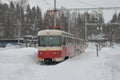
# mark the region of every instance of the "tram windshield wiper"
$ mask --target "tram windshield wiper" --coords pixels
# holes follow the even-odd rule
[[[54,45],[49,45],[51,47]]]
[[[44,46],[44,47],[48,45],[41,45],[39,46]]]

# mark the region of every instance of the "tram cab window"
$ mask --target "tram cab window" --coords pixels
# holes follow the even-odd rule
[[[39,36],[38,39],[38,46],[45,46],[43,47],[48,46],[61,46],[61,37],[59,36]]]

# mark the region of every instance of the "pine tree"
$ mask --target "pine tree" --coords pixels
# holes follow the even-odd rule
[[[14,33],[16,25],[15,23],[17,22],[16,19],[15,11],[15,7],[13,3],[14,2],[10,2],[10,6],[9,11],[7,17],[8,17],[7,22],[7,24],[9,31],[8,35],[9,33],[9,38],[14,38],[15,37]]]
[[[30,34],[33,35],[34,35],[34,32],[36,28],[36,22],[37,18],[36,13],[36,8],[34,7],[32,7],[31,14],[31,21],[32,25],[30,27],[32,33]]]
[[[4,18],[5,20],[4,14],[2,9],[3,7],[1,3],[0,6],[0,36],[1,38],[4,34],[4,28],[3,30],[4,26]]]
[[[109,22],[113,23],[117,22],[117,15],[116,12],[113,16],[111,21]]]
[[[0,35],[4,38],[8,38],[8,31],[9,33],[7,23],[7,17],[8,11],[9,9],[7,4],[0,4],[0,24],[1,22],[0,30],[1,28],[0,32],[3,33]]]
[[[43,27],[43,23],[42,14],[40,9],[37,5],[37,10],[36,15],[37,19],[36,20],[37,31],[39,30],[46,29]]]
[[[116,35],[117,39],[116,41],[120,43],[120,25],[118,25],[117,32],[117,37]],[[120,23],[120,12],[118,15],[118,23]]]
[[[63,30],[68,32],[68,25],[69,17],[67,16],[70,16],[69,12],[62,12],[61,14],[61,18],[62,28]]]
[[[119,24],[120,22],[120,14],[119,12],[118,19]]]
[[[78,13],[77,22],[77,26],[76,24],[77,28],[76,26],[77,34],[78,36],[82,38],[85,36],[83,36],[84,32],[83,34],[84,30],[84,23],[82,19],[82,14]]]
[[[26,35],[30,34],[31,30],[30,32],[30,26],[32,26],[31,19],[31,11],[29,3],[27,6],[25,17],[25,24],[24,31],[25,29],[24,34],[25,35]]]
[[[26,21],[28,24],[31,23],[31,11],[29,3],[27,6],[26,12],[25,16],[26,14]]]
[[[21,27],[22,29],[21,25],[22,27],[21,14],[21,8],[19,4],[17,2],[16,7],[16,20],[17,18],[16,22],[17,21],[16,25],[15,32],[16,37],[20,37],[21,35]]]
[[[16,22],[17,26],[15,32],[16,30],[16,36],[19,37],[23,37],[25,33],[25,25],[26,27],[25,18],[25,14],[24,16],[25,11],[24,11],[26,8],[26,4],[28,0],[18,0],[14,3],[16,3],[16,15],[17,21],[16,19],[17,23]]]

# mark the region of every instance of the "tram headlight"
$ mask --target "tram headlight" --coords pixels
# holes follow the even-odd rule
[[[53,52],[53,54],[56,54],[56,52]]]
[[[42,54],[42,52],[39,52],[39,54]]]
[[[53,52],[53,54],[58,54],[58,52]]]

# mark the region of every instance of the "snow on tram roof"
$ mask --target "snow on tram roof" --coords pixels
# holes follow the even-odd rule
[[[38,32],[38,36],[45,35],[62,35],[73,36],[73,34],[60,30],[52,29],[45,29],[47,30],[42,30]]]

